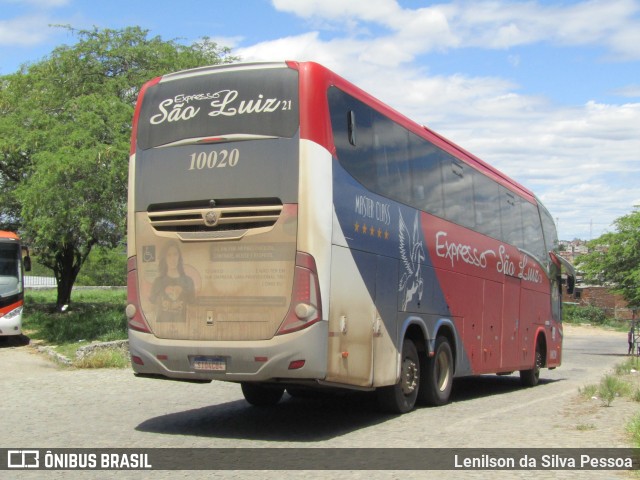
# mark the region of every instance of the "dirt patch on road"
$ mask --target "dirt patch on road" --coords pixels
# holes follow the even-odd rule
[[[563,323],[563,330],[566,335],[574,335],[613,336],[619,336],[621,340],[621,345],[626,345],[627,338],[626,333],[611,329],[607,329],[602,327],[584,324],[571,324]]]

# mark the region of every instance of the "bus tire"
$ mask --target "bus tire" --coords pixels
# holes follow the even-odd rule
[[[527,387],[531,387],[535,386],[539,383],[540,371],[542,367],[543,363],[543,358],[542,353],[539,342],[536,342],[535,357],[534,365],[532,369],[524,370],[520,370],[520,378],[521,384]]]
[[[434,406],[440,406],[448,403],[453,385],[454,367],[452,350],[447,338],[443,336],[437,336],[433,357],[423,359],[424,367],[421,374],[421,388],[419,394],[421,403]]]
[[[242,392],[245,399],[251,405],[259,407],[264,407],[276,405],[280,400],[284,393],[284,388],[275,386],[267,386],[255,383],[243,382],[241,385]]]
[[[379,406],[385,412],[396,414],[401,414],[409,412],[414,408],[420,386],[420,363],[417,349],[414,343],[409,339],[405,339],[402,349],[400,378],[397,384],[386,387],[378,388],[376,392]]]

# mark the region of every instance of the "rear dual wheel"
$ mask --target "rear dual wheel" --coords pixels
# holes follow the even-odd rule
[[[247,402],[254,406],[261,407],[273,406],[279,402],[283,395],[284,391],[283,387],[264,385],[256,383],[243,382],[241,385],[243,396]]]
[[[402,350],[400,379],[398,383],[391,386],[378,388],[377,391],[378,402],[381,409],[387,412],[397,414],[407,413],[414,408],[420,387],[420,362],[417,349],[412,340],[405,339]]]
[[[452,389],[454,370],[453,356],[451,347],[447,338],[443,336],[437,337],[433,357],[421,359],[423,364],[419,397],[420,402],[428,405],[439,406],[448,403]]]
[[[536,341],[535,358],[533,369],[523,370],[520,371],[520,380],[523,386],[532,387],[538,385],[539,382],[540,372],[544,362],[542,350],[539,343]]]

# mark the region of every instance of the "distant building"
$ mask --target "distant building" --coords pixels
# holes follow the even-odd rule
[[[575,259],[580,255],[588,253],[589,250],[587,246],[587,242],[580,240],[576,240],[570,241],[560,241],[559,244],[562,250],[557,253],[561,256],[570,262],[570,263],[575,264]]]
[[[577,303],[583,306],[593,306],[603,309],[608,316],[621,320],[631,320],[633,317],[633,313],[627,302],[623,298],[620,294],[612,292],[609,286],[585,285],[576,285],[575,290],[573,295],[563,294],[563,301]]]

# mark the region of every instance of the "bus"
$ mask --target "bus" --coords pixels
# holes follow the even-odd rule
[[[537,385],[541,368],[557,368],[562,360],[561,273],[574,274],[570,264],[556,254],[557,236],[552,217],[532,192],[433,131],[414,122],[319,64],[289,61],[278,63],[235,64],[200,68],[169,74],[147,82],[140,92],[134,116],[129,171],[128,228],[128,322],[132,367],[137,376],[204,382],[216,380],[240,383],[245,400],[256,407],[276,404],[286,391],[294,397],[307,389],[337,388],[374,391],[383,410],[403,414],[418,404],[442,405],[449,401],[454,377],[519,372],[524,385]]]
[[[22,314],[24,299],[24,271],[31,270],[31,261],[26,247],[21,246],[20,239],[16,233],[4,231],[0,231],[0,338],[22,334]]]

